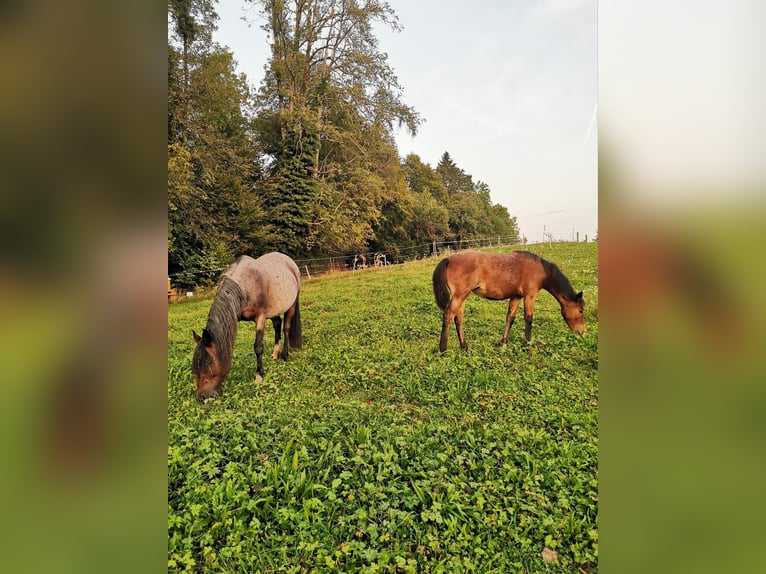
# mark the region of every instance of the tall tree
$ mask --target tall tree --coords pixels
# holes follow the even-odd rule
[[[169,93],[174,96],[173,106],[169,108],[169,135],[171,139],[182,139],[188,134],[184,132],[191,112],[191,107],[187,96],[191,82],[190,73],[200,55],[208,51],[212,43],[212,35],[217,27],[218,16],[214,9],[215,0],[168,0],[168,18],[171,23],[169,42],[169,62],[168,71],[175,76],[169,79]]]
[[[414,134],[420,121],[416,113],[401,101],[401,89],[384,53],[379,51],[372,25],[379,22],[398,30],[398,20],[388,3],[375,0],[255,0],[261,5],[273,52],[260,93],[261,114],[258,123],[273,159],[273,178],[278,185],[269,185],[268,203],[274,228],[289,229],[288,249],[294,252],[307,252],[318,245],[316,226],[326,219],[327,209],[339,216],[343,211],[344,194],[337,194],[336,183],[368,191],[378,186],[371,177],[348,177],[349,162],[370,173],[375,173],[369,164],[369,142],[371,134],[386,135],[397,125],[405,125]],[[339,176],[343,181],[333,182]]]
[[[468,175],[460,168],[454,162],[449,153],[445,151],[436,167],[436,171],[441,177],[448,194],[453,194],[473,191],[473,184],[472,177]]]
[[[212,281],[235,254],[250,251],[261,242],[263,234],[261,223],[263,212],[255,187],[260,175],[259,147],[252,138],[250,93],[245,76],[236,73],[236,63],[231,52],[211,41],[217,18],[210,2],[199,0],[173,0],[168,5],[169,19],[172,23],[168,45],[168,246],[169,269],[181,286]]]

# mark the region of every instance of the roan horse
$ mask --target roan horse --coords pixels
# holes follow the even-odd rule
[[[254,350],[257,361],[256,383],[261,382],[264,375],[262,363],[264,328],[267,319],[271,319],[275,333],[275,345],[272,358],[288,359],[288,347],[300,348],[302,344],[302,330],[299,306],[300,272],[294,261],[284,254],[272,252],[255,259],[242,255],[224,271],[206,323],[201,336],[193,332],[196,344],[192,364],[192,371],[197,390],[197,395],[200,400],[217,395],[224,378],[231,368],[233,351],[239,321],[251,320],[255,322],[256,332]],[[280,337],[284,328],[285,345],[280,349]],[[279,316],[284,314],[284,320]]]
[[[463,316],[465,300],[472,292],[481,297],[492,300],[510,300],[501,344],[504,348],[520,302],[524,300],[525,340],[530,341],[534,306],[539,290],[544,289],[553,295],[560,304],[562,316],[571,330],[580,335],[584,329],[583,311],[584,307],[583,292],[576,293],[567,278],[556,265],[526,251],[517,251],[501,254],[490,254],[470,251],[457,253],[440,261],[433,273],[433,289],[437,304],[444,314],[439,348],[441,352],[446,352],[450,325],[454,320],[460,344],[463,349],[468,348],[463,327]]]

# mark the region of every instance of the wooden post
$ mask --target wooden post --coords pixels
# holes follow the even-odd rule
[[[576,235],[577,235],[577,242],[579,242],[579,230]]]

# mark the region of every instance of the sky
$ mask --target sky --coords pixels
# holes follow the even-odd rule
[[[414,108],[425,121],[414,138],[404,130],[395,134],[400,157],[413,152],[434,168],[446,150],[460,169],[490,186],[492,202],[506,206],[529,242],[541,242],[545,231],[556,239],[593,238],[598,230],[597,179],[597,0],[481,0],[470,3],[454,0],[388,0],[404,29],[397,33],[378,27],[379,49],[386,53],[403,89],[403,101]],[[232,50],[239,67],[253,86],[259,86],[268,57],[267,37],[256,9],[240,0],[220,0],[216,9],[220,17],[214,40]]]

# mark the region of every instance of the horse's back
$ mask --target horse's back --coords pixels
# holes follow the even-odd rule
[[[492,299],[504,299],[514,296],[521,296],[531,290],[537,290],[544,273],[540,259],[526,252],[514,251],[507,253],[487,253],[471,251],[457,253],[449,257],[448,278],[451,290],[469,290],[482,297]]]
[[[288,256],[278,252],[272,252],[255,259],[245,255],[239,257],[227,272],[231,278],[237,282],[243,290],[247,300],[243,309],[243,318],[251,318],[261,313],[265,314],[267,318],[275,317],[283,313],[293,305],[298,297],[300,290],[300,272],[295,262]]]
[[[271,275],[275,275],[279,274],[281,276],[283,272],[288,271],[287,277],[292,277],[300,286],[300,272],[296,263],[288,256],[279,252],[272,252],[263,255],[255,260],[253,264],[258,268]]]

